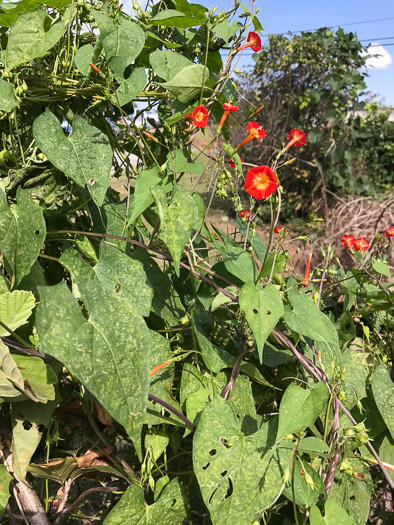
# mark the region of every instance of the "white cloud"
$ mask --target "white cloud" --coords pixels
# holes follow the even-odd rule
[[[383,70],[388,68],[392,63],[392,57],[388,51],[381,45],[375,44],[377,43],[373,43],[369,47],[367,51],[363,51],[362,54],[363,56],[370,55],[377,55],[375,56],[371,56],[367,59],[366,64],[366,68],[370,68]]]

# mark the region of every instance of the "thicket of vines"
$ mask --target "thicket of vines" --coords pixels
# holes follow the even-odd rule
[[[394,413],[393,356],[394,293],[390,268],[384,259],[392,248],[394,229],[378,228],[373,238],[354,238],[351,231],[343,231],[342,242],[353,258],[354,268],[345,271],[333,245],[314,245],[302,277],[294,272],[287,248],[299,238],[296,230],[281,226],[281,206],[286,197],[280,179],[292,176],[296,154],[308,148],[308,129],[287,129],[272,162],[242,163],[239,153],[270,136],[257,106],[244,118],[237,117],[237,90],[231,76],[245,48],[259,53],[261,27],[253,7],[238,3],[227,13],[182,0],[164,0],[143,10],[135,3],[130,15],[117,3],[21,0],[18,4],[1,4],[0,157],[0,431],[0,509],[3,524],[28,523],[183,524],[362,524],[392,517]],[[231,202],[237,215],[235,232],[222,232],[209,222],[210,203],[215,194]],[[267,243],[256,232],[256,215],[265,207],[271,218]],[[210,181],[202,198],[193,188],[208,172]],[[240,145],[230,142],[230,129],[244,130]],[[115,179],[124,181],[126,198],[113,189]],[[206,146],[196,141],[198,131],[205,134]],[[322,221],[311,213],[309,223]],[[158,119],[146,118],[154,109]]]

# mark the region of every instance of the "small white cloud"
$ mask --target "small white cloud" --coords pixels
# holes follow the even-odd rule
[[[392,57],[388,51],[381,45],[375,44],[377,43],[373,43],[368,47],[367,51],[362,51],[362,56],[371,55],[377,55],[375,56],[370,56],[366,61],[366,68],[370,68],[382,70],[389,68],[392,63]]]

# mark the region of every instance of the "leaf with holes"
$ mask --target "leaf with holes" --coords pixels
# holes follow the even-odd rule
[[[108,186],[113,154],[108,138],[103,132],[90,124],[77,114],[74,119],[70,136],[66,137],[59,121],[52,112],[47,109],[33,122],[33,134],[38,146],[44,154],[55,167],[62,171],[82,187],[86,186],[99,207],[103,203]]]
[[[61,361],[90,391],[110,414],[123,425],[134,442],[137,452],[141,459],[141,432],[148,400],[150,376],[151,335],[138,309],[132,308],[128,302],[114,294],[106,293],[99,284],[89,281],[89,287],[84,290],[88,313],[88,318],[84,316],[79,305],[64,282],[52,287],[40,287],[40,304],[37,310],[36,324],[41,350],[52,355]]]
[[[6,196],[0,188],[0,251],[4,254],[6,271],[13,276],[13,284],[17,285],[25,275],[27,275],[36,260],[41,249],[46,236],[46,228],[43,216],[43,209],[31,199],[28,190],[22,190],[20,186],[17,191],[17,205],[8,206]]]
[[[45,404],[37,403],[31,400],[28,400],[11,404],[12,425],[13,429],[12,448],[12,462],[14,471],[20,479],[24,480],[26,475],[26,470],[35,451],[41,440],[44,431],[51,419],[53,412],[57,405],[57,401],[50,401]]]
[[[394,439],[394,385],[389,372],[385,365],[382,364],[377,367],[372,376],[372,390],[375,402],[384,421],[393,439]]]
[[[131,485],[127,490],[117,505],[113,508],[104,521],[104,525],[151,525],[160,523],[160,525],[182,525],[188,513],[188,502],[183,488],[178,479],[179,478],[175,478],[163,488],[158,498],[152,505],[148,505],[144,499],[145,494],[144,489],[136,485]]]
[[[176,273],[179,277],[180,259],[186,244],[194,232],[200,227],[202,220],[200,214],[200,208],[189,192],[177,185],[174,189],[168,206],[164,188],[158,187],[151,191],[157,206],[160,219],[160,228],[158,236],[167,246],[173,258]]]
[[[35,305],[35,299],[32,292],[21,290],[14,290],[16,291],[4,293],[0,295],[0,319],[3,324],[7,326],[10,330],[14,331],[19,327],[25,324],[29,318]],[[2,326],[0,326],[0,335],[1,337],[10,335],[10,332]]]
[[[263,511],[271,505],[280,494],[283,488],[282,476],[287,466],[291,451],[275,447],[276,423],[273,418],[249,435],[243,430],[249,416],[239,420],[227,402],[217,395],[212,402],[207,403],[202,413],[198,427],[195,433],[193,447],[193,461],[195,473],[199,484],[203,499],[210,513],[211,519],[214,525],[250,525],[260,518]]]
[[[257,289],[253,282],[249,281],[242,287],[239,299],[240,308],[245,312],[246,318],[255,336],[261,363],[263,360],[263,354],[264,344],[270,334],[275,327],[284,312],[283,301],[277,289],[270,283],[261,291]]]
[[[278,439],[284,438],[288,434],[294,433],[313,425],[319,415],[328,402],[329,396],[329,391],[325,384],[321,381],[314,386],[312,390],[307,390],[297,386],[295,383],[291,383],[286,390],[283,396],[279,409],[279,416]]]

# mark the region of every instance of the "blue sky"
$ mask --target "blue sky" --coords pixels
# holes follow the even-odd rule
[[[364,45],[371,43],[380,45],[372,48],[374,53],[382,53],[379,60],[374,59],[368,70],[370,76],[366,81],[369,90],[374,93],[385,103],[394,106],[394,0],[334,0],[327,1],[319,0],[256,0],[255,9],[260,8],[258,16],[266,33],[285,33],[289,31],[309,30],[325,26],[335,29],[340,25],[344,30],[355,32]],[[211,8],[217,5],[221,9],[224,3],[227,10],[233,2],[229,0],[193,0]],[[242,68],[254,64],[251,55],[244,53],[242,60],[237,67]],[[131,0],[126,0],[125,5],[126,12],[130,12],[128,8]],[[249,0],[244,0],[245,5],[249,5]],[[146,3],[141,0],[141,6]],[[361,22],[372,21],[367,23]]]

